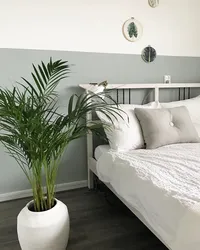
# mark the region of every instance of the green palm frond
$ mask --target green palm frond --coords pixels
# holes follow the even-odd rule
[[[33,71],[31,74],[33,79],[34,85],[31,83],[26,79],[22,77],[23,83],[20,83],[25,89],[26,87],[29,94],[33,95],[40,100],[47,102],[52,98],[58,94],[54,91],[61,80],[67,78],[70,71],[69,66],[67,61],[58,60],[54,62],[52,62],[52,57],[49,62],[46,66],[42,60],[41,64],[37,67],[33,64],[34,73]],[[24,85],[27,84],[29,88],[28,88]]]
[[[62,155],[69,142],[84,136],[91,131],[99,136],[102,136],[101,131],[102,127],[107,125],[100,122],[87,121],[86,116],[88,112],[93,112],[98,111],[104,113],[112,122],[112,117],[121,116],[118,112],[118,107],[108,93],[90,94],[72,95],[68,103],[68,112],[65,116],[58,112],[56,97],[58,95],[56,88],[59,82],[67,77],[70,72],[68,62],[60,60],[54,61],[54,63],[51,58],[49,62],[46,66],[43,61],[37,67],[33,64],[32,81],[22,78],[23,82],[19,84],[21,88],[15,87],[11,90],[5,89],[0,89],[0,140],[7,150],[7,151],[17,162],[30,182],[33,192],[35,211],[42,211],[50,208],[54,205],[55,185],[58,168]],[[45,173],[45,184],[47,191],[44,192],[42,180],[42,173]]]

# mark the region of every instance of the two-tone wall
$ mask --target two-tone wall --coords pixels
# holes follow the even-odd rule
[[[200,38],[200,31],[199,27],[200,17],[199,13],[200,5],[200,0],[160,0],[160,5],[156,8],[150,8],[147,0],[72,0],[74,1],[64,0],[51,1],[47,0],[7,0],[0,3],[0,28],[1,34],[0,47],[5,48],[13,48],[78,51],[112,53],[139,54],[144,47],[150,44],[155,47],[160,55],[185,56],[200,56],[200,48],[199,44]],[[121,30],[124,21],[130,17],[134,17],[142,23],[144,30],[142,39],[136,43],[129,43],[123,38]]]
[[[80,93],[79,84],[106,80],[110,83],[115,83],[119,84],[139,82],[162,82],[165,74],[172,75],[172,82],[200,82],[200,44],[199,25],[200,17],[198,12],[200,5],[200,0],[160,0],[160,6],[154,9],[150,8],[147,0],[112,0],[108,1],[104,0],[87,0],[83,1],[79,0],[69,1],[64,0],[50,1],[42,1],[8,0],[0,5],[0,29],[1,33],[0,46],[0,86],[11,88],[14,82],[20,80],[21,76],[29,78],[33,63],[38,64],[42,60],[47,62],[49,58],[68,60],[72,64],[70,77],[61,83],[58,89],[60,93],[60,103],[63,112],[67,112],[67,100],[72,93]],[[85,185],[87,176],[86,169],[86,142],[84,138],[73,142],[67,148],[61,164],[60,172],[58,178],[58,183],[61,184],[60,189],[78,185]],[[0,146],[1,171],[0,178],[0,200],[19,195],[28,194],[29,185],[15,161],[6,154],[4,148]],[[144,30],[142,39],[135,43],[130,43],[123,37],[121,29],[124,21],[132,16],[136,17],[143,25]],[[148,64],[144,63],[140,57],[141,49],[150,44],[156,48],[158,56],[154,63]]]

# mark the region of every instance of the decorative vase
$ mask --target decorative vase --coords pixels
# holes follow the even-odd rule
[[[59,200],[55,199],[56,203],[54,207],[49,210],[41,212],[34,212],[30,211],[29,207],[33,204],[33,201],[30,202],[22,209],[17,218],[17,230],[19,242],[22,250],[37,250],[35,249],[44,250],[65,250],[67,246],[69,235],[70,226],[68,210],[66,205]]]

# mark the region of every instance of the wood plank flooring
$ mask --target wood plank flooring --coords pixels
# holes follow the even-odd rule
[[[168,250],[143,224],[112,194],[108,196],[107,201],[105,198],[103,192],[89,191],[87,188],[59,193],[56,197],[63,201],[68,207],[70,215],[71,225],[70,238],[67,250],[148,250],[152,249],[155,250]],[[16,217],[19,212],[30,199],[31,198],[24,199],[1,203],[0,204],[0,250],[20,250],[20,248],[17,240],[16,227]]]

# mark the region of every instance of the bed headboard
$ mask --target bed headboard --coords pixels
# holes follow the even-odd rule
[[[200,83],[172,83],[168,84],[164,83],[136,83],[132,84],[108,84],[106,88],[106,89],[116,91],[116,101],[118,101],[120,91],[122,94],[123,104],[126,96],[126,98],[128,94],[129,103],[131,103],[131,91],[134,90],[138,89],[142,90],[150,90],[154,91],[154,101],[159,101],[160,94],[160,90],[163,89],[179,89],[179,101],[181,98],[181,94],[183,95],[183,99],[189,99],[191,94],[191,89],[194,88],[200,88]],[[93,85],[89,84],[81,84],[79,86],[87,91],[89,91],[92,89]]]
[[[182,100],[189,99],[191,96],[191,90],[195,88],[199,88],[200,90],[200,83],[169,83],[171,84],[165,83],[136,83],[132,84],[108,84],[105,88],[114,92],[115,92],[116,101],[118,102],[120,96],[122,100],[123,101],[119,103],[125,103],[126,99],[126,103],[133,104],[132,101],[131,96],[131,92],[135,90],[147,90],[154,93],[153,101],[160,101],[160,90],[165,89],[178,89],[178,100],[184,99]],[[91,181],[92,179],[90,175],[90,162],[93,157],[94,150],[93,145],[93,138],[92,134],[88,134],[87,137],[87,148],[88,170],[88,186],[90,186],[91,188],[92,183]],[[95,85],[87,84],[78,85],[87,92],[89,92],[94,86]],[[89,113],[87,116],[87,120],[91,120],[92,116],[93,115]]]

